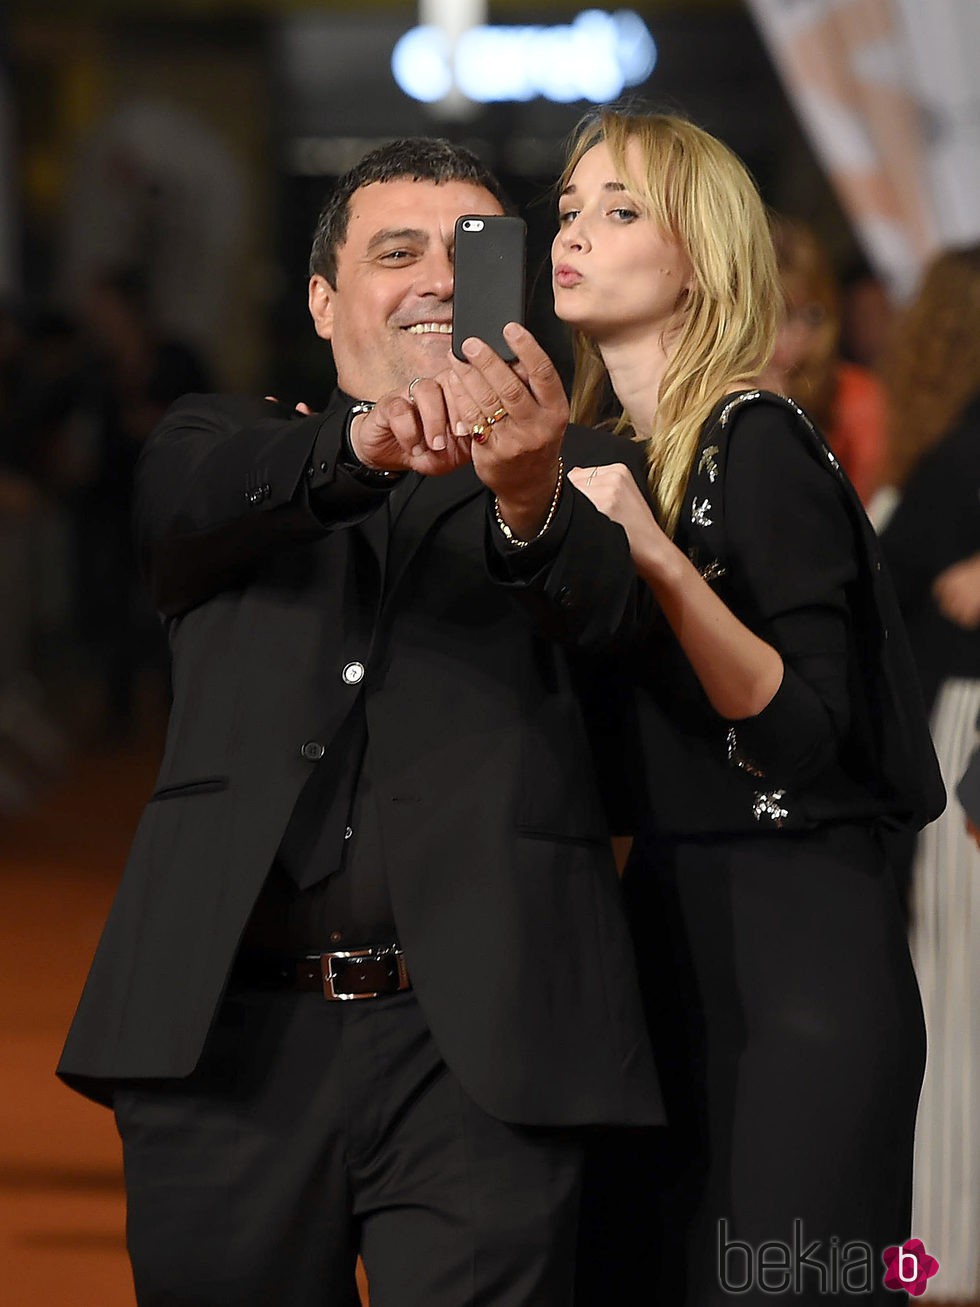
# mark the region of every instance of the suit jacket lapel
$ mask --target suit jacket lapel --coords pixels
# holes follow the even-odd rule
[[[402,512],[425,478],[411,472],[408,477],[391,491],[382,505],[354,529],[370,548],[378,568],[379,578],[379,604],[384,596],[387,573],[392,554],[391,544],[395,526]]]
[[[388,504],[383,502],[373,513],[353,528],[354,533],[359,535],[371,551],[379,572],[379,595],[383,592],[385,579],[390,532]]]
[[[385,601],[389,599],[401,580],[422,543],[448,513],[482,493],[485,489],[471,465],[468,464],[443,477],[417,477],[417,483],[406,496],[399,496],[393,516],[385,581]]]

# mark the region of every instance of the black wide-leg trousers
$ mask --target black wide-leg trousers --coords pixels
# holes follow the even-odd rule
[[[318,994],[240,991],[227,996],[198,1069],[186,1080],[122,1086],[115,1094],[116,1119],[123,1142],[128,1205],[127,1236],[139,1307],[351,1307],[356,1303],[355,1260],[362,1253],[374,1307],[565,1307],[571,1302],[582,1149],[578,1132],[508,1125],[481,1111],[442,1062],[412,992],[374,1000],[327,1003]]]

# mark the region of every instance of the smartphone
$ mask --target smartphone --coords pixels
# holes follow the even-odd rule
[[[523,324],[525,297],[526,225],[519,217],[483,215],[463,215],[456,220],[452,340],[452,353],[463,361],[462,342],[471,336],[487,342],[506,362],[516,357],[502,336],[502,328],[512,320]]]

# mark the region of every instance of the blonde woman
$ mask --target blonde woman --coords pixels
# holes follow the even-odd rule
[[[582,1302],[751,1302],[898,1301],[885,1287],[882,1254],[908,1237],[913,1126],[924,1053],[921,1014],[897,893],[877,837],[884,822],[920,822],[942,806],[942,794],[900,627],[882,636],[894,602],[877,569],[873,537],[849,482],[798,409],[754,387],[772,347],[780,291],[764,207],[742,164],[719,141],[678,118],[602,111],[577,136],[562,182],[553,260],[556,311],[576,332],[573,420],[593,424],[611,384],[621,429],[646,445],[654,512],[624,466],[576,469],[547,530],[508,559],[500,539],[510,506],[498,502],[492,564],[544,630],[581,643],[625,649],[635,676],[641,759],[634,768],[648,811],[624,878],[670,1122],[668,1137],[628,1141],[629,1162],[586,1207],[587,1241],[601,1264],[582,1286]],[[611,1255],[601,1241],[597,1211],[621,1241]],[[632,601],[622,599],[621,569],[639,574]],[[510,440],[505,423],[494,426],[488,447]],[[616,1145],[604,1143],[599,1169]]]

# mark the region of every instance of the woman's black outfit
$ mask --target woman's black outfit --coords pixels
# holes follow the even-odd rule
[[[887,582],[878,567],[871,531],[834,458],[797,409],[761,392],[724,399],[706,423],[675,538],[735,614],[782,655],[785,671],[770,705],[752,719],[729,724],[711,706],[667,623],[634,649],[638,730],[647,814],[623,878],[670,1127],[600,1142],[585,1218],[582,1303],[635,1302],[707,1307],[730,1302],[820,1303],[901,1301],[883,1287],[882,1251],[908,1238],[914,1117],[924,1061],[924,1027],[896,889],[878,836],[883,825],[928,819],[942,807],[942,791],[902,633]],[[549,573],[529,582],[561,606],[576,590],[569,540]]]

